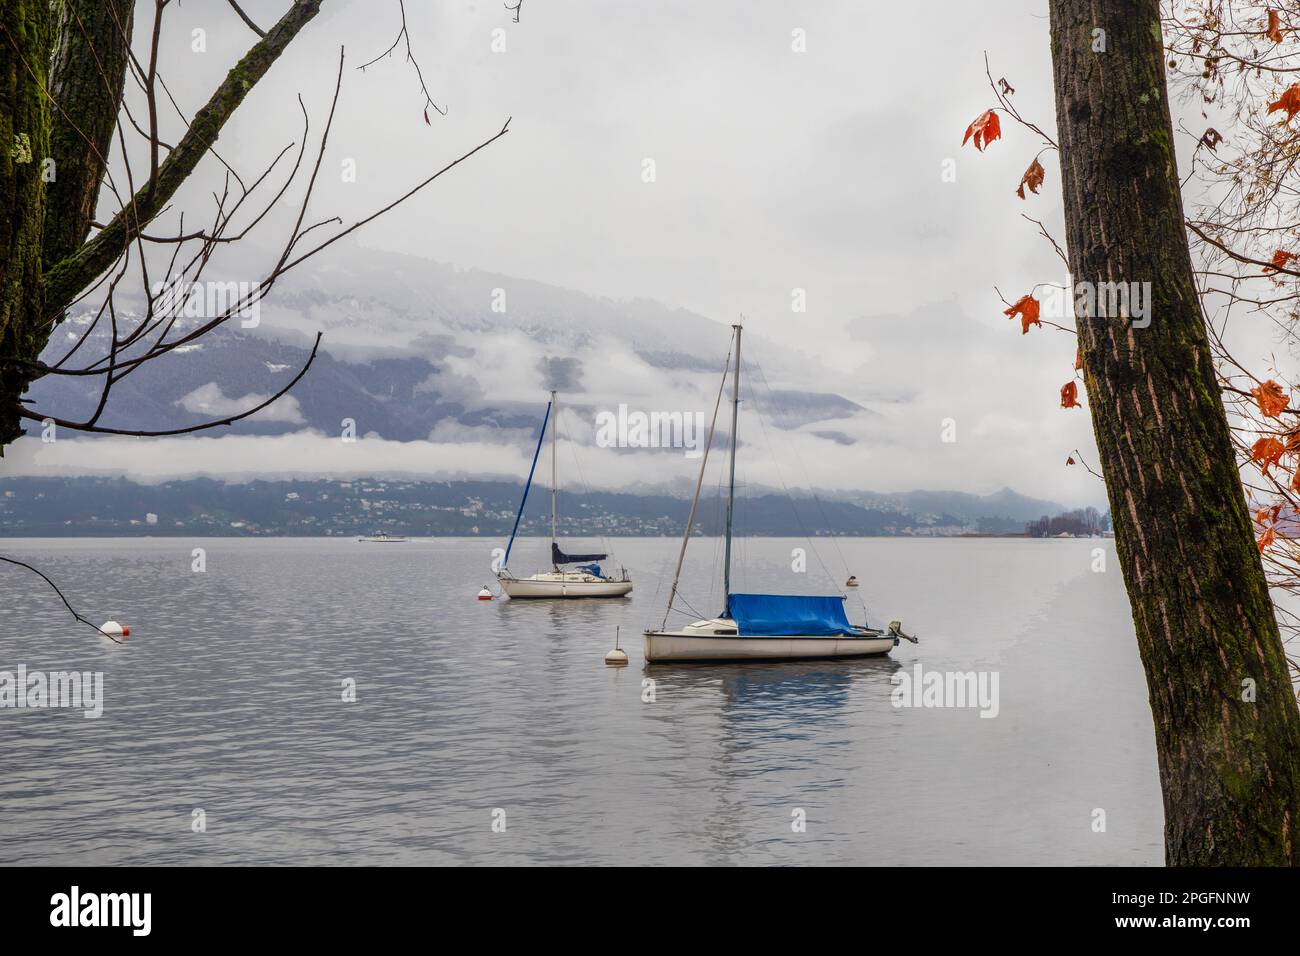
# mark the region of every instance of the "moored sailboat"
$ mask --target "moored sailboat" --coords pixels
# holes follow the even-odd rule
[[[731,591],[732,540],[735,487],[736,436],[739,410],[741,325],[733,326],[734,370],[725,370],[718,394],[663,622],[659,628],[644,631],[644,655],[647,663],[674,661],[780,660],[876,656],[888,653],[901,639],[916,640],[902,633],[900,622],[894,621],[886,631],[849,623],[842,595],[788,595],[737,593]],[[724,609],[718,617],[696,621],[678,629],[668,630],[667,621],[677,594],[684,560],[694,520],[728,371],[732,380],[732,409],[729,480],[725,524],[723,581]]]
[[[625,569],[620,568],[616,576],[603,571],[599,563],[608,559],[607,553],[566,554],[560,547],[557,539],[558,479],[556,455],[557,433],[557,405],[556,392],[552,391],[513,528],[497,578],[504,592],[512,598],[557,598],[620,597],[632,592],[632,583]],[[509,571],[510,556],[531,487],[548,424],[551,434],[551,528],[550,545],[552,570],[537,573],[527,577],[517,577]]]

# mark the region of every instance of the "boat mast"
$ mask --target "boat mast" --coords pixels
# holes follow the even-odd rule
[[[552,555],[556,544],[557,516],[557,498],[558,494],[556,455],[558,416],[557,394],[555,390],[550,391],[551,399],[551,406],[556,412],[552,422],[551,443],[552,460],[551,491],[551,533]]]
[[[739,398],[742,326],[736,323],[733,327],[735,334],[735,361],[733,377],[733,401],[730,448],[729,485],[725,527],[724,591],[726,606],[723,614],[729,615],[732,539],[735,481],[735,471]]]

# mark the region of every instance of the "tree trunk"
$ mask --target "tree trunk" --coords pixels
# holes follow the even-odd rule
[[[18,399],[26,388],[30,372],[23,366],[5,362],[6,357],[35,360],[48,337],[48,329],[41,335],[43,308],[41,289],[45,187],[42,174],[49,147],[49,106],[44,94],[51,48],[52,17],[50,0],[5,0],[0,6],[0,449],[22,434],[18,412]]]
[[[1068,251],[1075,282],[1151,282],[1150,325],[1141,329],[1122,317],[1077,316],[1085,384],[1153,713],[1165,813],[1166,862],[1171,865],[1294,865],[1300,862],[1300,716],[1254,537],[1197,295],[1185,230],[1168,102],[1158,0],[1050,0],[1051,35]]]
[[[48,268],[72,253],[87,239],[107,159],[113,147],[132,35],[135,0],[66,0],[59,8],[55,47],[49,81],[51,98],[59,105],[52,118],[49,152],[55,163],[56,177],[49,183],[45,215],[44,264]],[[128,184],[117,183],[118,192],[125,201]]]

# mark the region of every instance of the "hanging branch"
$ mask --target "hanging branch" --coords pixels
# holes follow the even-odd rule
[[[113,635],[106,632],[77,612],[60,589],[46,574],[29,564],[15,559],[0,555],[0,561],[23,568],[37,575],[49,585],[59,597],[75,619],[96,631],[101,636],[120,644],[125,643]]]

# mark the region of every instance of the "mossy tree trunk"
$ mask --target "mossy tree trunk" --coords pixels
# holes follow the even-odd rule
[[[88,236],[107,159],[112,150],[128,62],[136,0],[63,0],[59,7],[49,84],[50,96],[60,106],[52,115],[49,153],[57,174],[47,187],[43,262],[49,268],[75,251]]]
[[[1118,317],[1078,317],[1078,328],[1086,391],[1114,522],[1117,551],[1130,600],[1153,713],[1165,813],[1166,861],[1172,865],[1293,865],[1300,862],[1300,718],[1234,455],[1196,289],[1184,223],[1167,92],[1158,0],[1050,0],[1051,34],[1068,250],[1075,282],[1151,282],[1150,326],[1141,329]]]
[[[41,290],[45,196],[43,161],[48,155],[50,121],[48,100],[44,97],[53,33],[53,16],[49,0],[5,0],[0,6],[0,355],[35,360],[49,335],[42,335],[44,305]],[[19,436],[18,400],[27,385],[29,373],[19,365],[0,363],[0,447]]]

